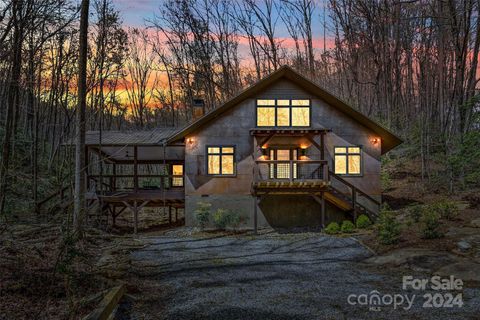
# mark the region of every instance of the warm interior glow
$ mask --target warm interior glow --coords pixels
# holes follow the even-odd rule
[[[207,160],[207,166],[208,174],[217,175],[233,175],[235,172],[234,147],[208,147],[207,151],[208,155]]]
[[[281,99],[277,100],[271,99],[259,99],[257,102],[257,126],[262,127],[306,127],[310,127],[310,100],[291,100]]]
[[[262,126],[268,126],[272,127],[275,126],[275,108],[273,107],[257,107],[257,126],[261,127]]]
[[[172,185],[175,187],[181,187],[183,186],[183,165],[172,165],[172,175],[176,176],[180,176],[178,177],[173,177],[172,180]],[[180,177],[181,175],[182,177]]]
[[[360,147],[335,147],[334,154],[334,169],[336,174],[346,174],[357,175],[361,174],[361,152]]]

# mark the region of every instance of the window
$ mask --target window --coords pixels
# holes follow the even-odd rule
[[[233,146],[211,146],[207,148],[207,173],[210,175],[235,175],[235,154]]]
[[[183,165],[178,165],[174,164],[173,166],[172,164],[172,173],[173,177],[172,178],[172,186],[175,187],[183,187]]]
[[[310,100],[303,99],[259,99],[257,102],[257,127],[306,127],[310,126]]]
[[[270,159],[274,160],[281,161],[281,162],[270,164],[270,170],[269,168],[270,175],[270,179],[290,179],[290,174],[292,171],[293,177],[293,179],[297,179],[297,164],[293,162],[293,170],[291,170],[290,164],[290,160],[297,160],[297,149],[270,149]]]
[[[360,147],[335,147],[334,152],[334,168],[336,174],[349,175],[361,175],[361,151]]]

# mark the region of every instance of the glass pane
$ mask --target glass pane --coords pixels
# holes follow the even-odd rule
[[[310,108],[306,107],[308,108],[292,108],[292,126],[310,126]]]
[[[290,150],[279,150],[281,149],[277,150],[277,159],[275,160],[290,160]]]
[[[222,158],[222,174],[234,174],[234,162],[233,155],[223,155]]]
[[[346,148],[344,147],[335,147],[335,153],[346,153]]]
[[[225,154],[233,154],[234,152],[234,148],[232,147],[223,147],[222,149],[222,153]]]
[[[173,175],[183,175],[183,165],[173,165],[172,167],[172,171]]]
[[[361,165],[360,160],[360,155],[352,155],[354,156],[349,156],[348,167],[348,173],[351,174],[359,174],[361,173],[360,170]]]
[[[172,168],[172,175],[177,176],[179,177],[173,177],[172,180],[172,185],[176,187],[182,187],[183,185],[183,165],[173,165]]]
[[[349,153],[360,153],[360,148],[358,147],[349,147],[348,150]]]
[[[267,107],[269,108],[262,107],[258,107],[257,110],[257,126],[275,126],[275,108]]]
[[[208,158],[208,174],[220,174],[220,156],[218,155],[209,155]]]
[[[277,106],[289,106],[290,104],[290,100],[277,100]]]
[[[278,108],[277,111],[277,126],[290,126],[290,109],[288,108]]]
[[[271,99],[259,99],[261,100],[257,100],[257,105],[260,106],[274,106],[275,104],[275,100]]]
[[[310,104],[310,100],[292,100],[292,106],[309,106]]]
[[[208,152],[209,154],[218,153],[216,154],[220,153],[220,148],[218,147],[210,147],[208,148]]]
[[[335,173],[338,174],[346,174],[346,156],[344,155],[336,155],[335,158]]]

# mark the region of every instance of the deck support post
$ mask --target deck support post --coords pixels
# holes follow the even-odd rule
[[[357,217],[356,194],[356,189],[354,188],[352,188],[352,202],[353,212],[353,216],[354,224],[356,224]]]
[[[138,228],[138,214],[137,201],[134,201],[134,234],[137,234]]]
[[[258,197],[256,196],[254,196],[254,234],[257,235],[258,231],[257,219],[258,203]]]
[[[168,206],[168,210],[169,222],[170,226],[172,223],[172,207],[170,206]]]
[[[325,202],[324,192],[321,192],[321,200],[320,198],[321,206],[321,222],[322,228],[325,228],[325,213],[326,209]]]
[[[136,194],[138,191],[138,148],[136,144],[134,147],[134,190]]]
[[[179,221],[178,220],[178,209],[179,208],[175,207],[175,222]]]

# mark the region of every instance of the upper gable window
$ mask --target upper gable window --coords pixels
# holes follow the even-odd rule
[[[257,102],[257,127],[310,127],[310,100],[304,99],[259,99]]]

